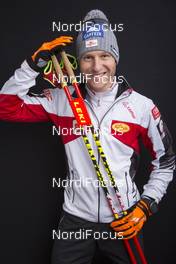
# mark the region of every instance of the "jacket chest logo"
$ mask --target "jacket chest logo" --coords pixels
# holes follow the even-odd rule
[[[130,132],[130,128],[129,125],[125,124],[126,123],[116,122],[118,123],[114,123],[112,126],[112,127],[114,131],[120,133],[118,134],[123,134],[128,132],[129,130]]]
[[[140,151],[138,139],[141,132],[141,128],[140,124],[118,120],[112,120],[111,127],[111,135],[118,140],[118,141],[134,150],[136,153],[140,153]]]

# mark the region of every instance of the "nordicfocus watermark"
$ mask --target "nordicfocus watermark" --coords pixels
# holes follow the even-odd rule
[[[64,76],[56,76],[55,72],[52,76],[52,81],[53,83],[58,82],[56,83],[61,83],[66,81],[66,82],[71,84],[75,77],[78,83],[82,83],[87,84],[90,80],[92,83],[92,81],[96,84],[100,83],[103,84],[109,83],[112,84],[116,82],[120,84],[121,82],[122,84],[124,80],[124,76],[109,76],[104,74],[102,75],[97,75],[89,74],[79,73],[78,75],[74,76],[62,75]]]
[[[52,31],[55,32],[53,31],[71,32],[75,31],[77,32],[82,31],[86,31],[86,32],[93,28],[94,28],[95,31],[101,30],[105,31],[110,30],[116,32],[122,32],[124,29],[124,24],[122,23],[116,24],[106,23],[106,22],[99,24],[101,23],[92,23],[91,21],[87,21],[83,23],[82,21],[81,21],[77,23],[62,23],[61,21],[55,22],[57,21],[52,21]]]
[[[122,232],[113,232],[109,231],[109,232],[104,231],[100,232],[89,229],[80,229],[77,231],[62,231],[59,229],[58,231],[54,230],[52,232],[52,239],[73,240],[73,239],[78,240],[86,240],[92,238],[96,240],[100,240],[101,239],[105,240],[110,239],[114,240],[117,239],[123,239],[123,237]]]
[[[70,136],[74,135],[78,136],[82,136],[83,134],[87,136],[92,133],[91,128],[90,126],[84,126],[83,128],[78,126],[76,120],[73,120],[73,122],[72,127],[64,127],[60,126],[56,127],[54,124],[52,127],[52,135],[55,136],[55,135],[60,136]],[[104,127],[100,129],[101,128],[94,129],[96,136],[107,135],[118,136],[122,136],[126,131],[125,129],[124,131],[123,125],[119,125],[115,130],[115,126],[110,132],[108,127]]]
[[[60,178],[56,179],[57,178],[52,178],[52,188],[73,188],[73,184],[74,186],[74,188],[86,188],[90,186],[91,185],[96,188],[108,186],[109,187],[114,187],[113,183],[107,179],[104,179],[104,182],[102,183],[97,179],[90,178],[80,179],[72,179],[68,177],[67,179],[63,179],[61,180]]]

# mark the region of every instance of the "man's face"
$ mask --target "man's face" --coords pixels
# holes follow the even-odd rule
[[[92,51],[86,53],[81,57],[80,62],[80,69],[82,74],[85,74],[85,78],[87,78],[87,82],[89,89],[93,90],[96,92],[102,92],[107,90],[112,86],[113,80],[116,70],[116,62],[114,58],[110,53],[103,51]]]

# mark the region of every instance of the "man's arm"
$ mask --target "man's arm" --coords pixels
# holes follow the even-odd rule
[[[148,218],[150,216],[158,210],[157,204],[162,198],[165,193],[169,183],[173,177],[173,172],[175,168],[175,156],[172,149],[172,139],[170,134],[166,125],[162,120],[160,112],[150,99],[142,112],[143,114],[143,120],[141,128],[141,135],[143,142],[146,147],[150,152],[152,157],[152,169],[148,183],[144,186],[144,190],[142,194],[141,198],[137,203],[127,210],[126,214],[123,217],[113,221],[111,224],[111,226],[115,232],[120,232],[124,239],[129,239],[134,237],[141,229],[143,225]]]
[[[47,97],[34,96],[32,97],[27,95],[29,88],[35,85],[35,80],[39,73],[36,71],[40,71],[43,66],[47,64],[47,60],[49,60],[51,55],[58,51],[59,47],[67,44],[72,42],[72,37],[66,36],[62,36],[49,42],[43,43],[41,47],[32,55],[32,57],[22,63],[21,68],[17,69],[14,74],[4,85],[0,93],[0,119],[3,120],[21,122],[34,122],[47,121],[51,119],[51,115],[56,115],[58,110],[57,108],[58,102],[58,89],[51,89],[47,91]]]
[[[163,196],[166,192],[168,185],[173,177],[173,172],[175,168],[175,155],[172,148],[172,139],[168,129],[158,109],[151,100],[150,100],[146,107],[145,114],[143,120],[143,128],[141,132],[141,136],[144,144],[149,150],[151,154],[152,158],[152,168],[149,180],[145,186],[144,184],[144,190],[142,194],[142,198],[144,196],[153,198],[157,203],[161,200]]]
[[[46,98],[31,97],[27,95],[29,88],[35,85],[35,80],[39,73],[35,71],[30,67],[26,61],[24,61],[21,66],[21,68],[17,69],[12,77],[5,83],[0,92],[0,119],[3,120],[18,122],[33,122],[48,121],[49,119],[48,115],[43,106]]]

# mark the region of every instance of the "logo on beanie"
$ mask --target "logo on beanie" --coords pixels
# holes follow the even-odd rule
[[[86,31],[83,31],[82,38],[82,40],[86,40],[91,38],[94,37],[103,37],[104,35],[103,29],[103,25],[99,24],[93,24],[93,26],[91,22],[91,25],[88,26],[87,24]]]
[[[85,43],[86,48],[88,48],[98,46],[98,40],[96,39],[88,39],[90,40],[86,40]]]

